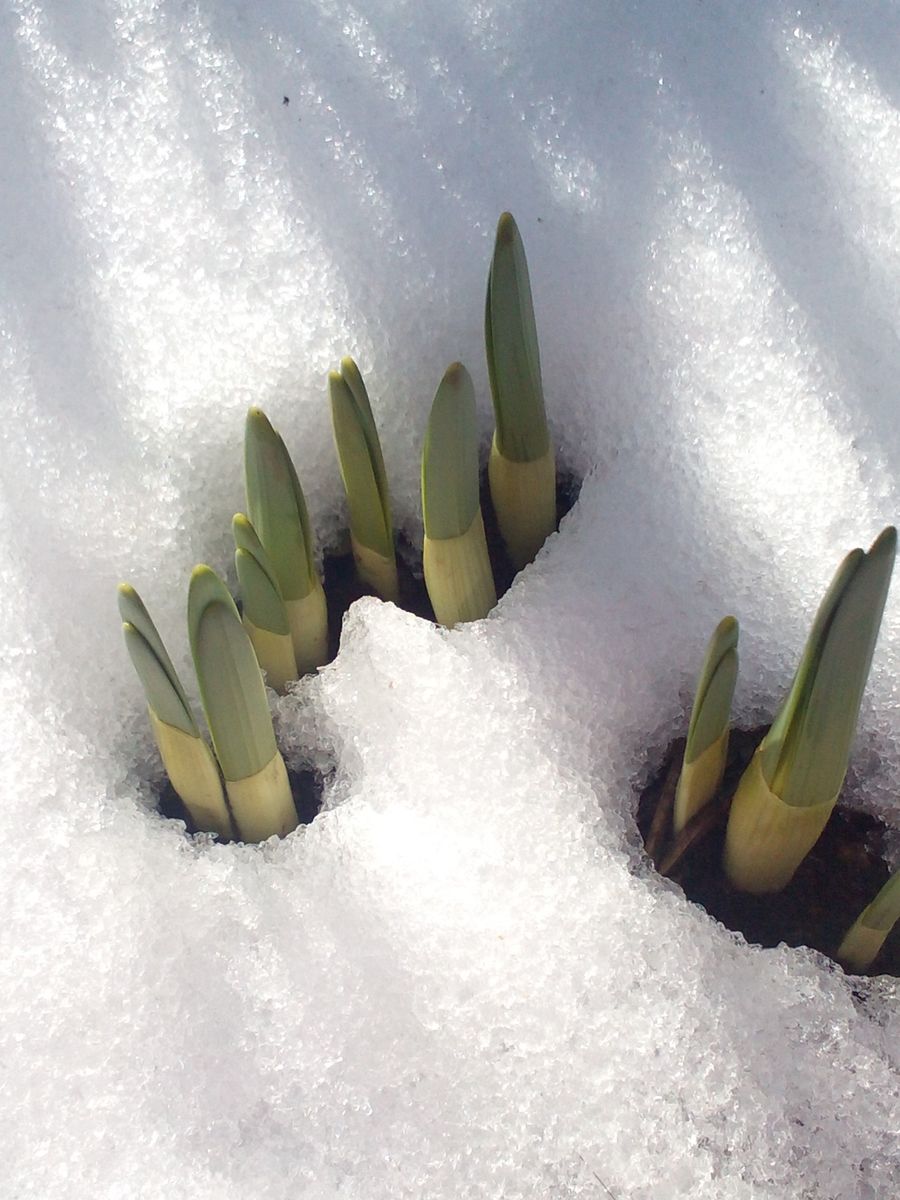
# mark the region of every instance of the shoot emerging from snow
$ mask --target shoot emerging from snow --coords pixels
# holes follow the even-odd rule
[[[739,889],[758,894],[779,891],[789,882],[798,866],[815,843],[835,805],[845,775],[863,693],[886,600],[896,549],[896,529],[888,526],[867,551],[853,550],[840,566],[820,606],[788,696],[742,778],[732,803],[726,836],[725,865],[730,881]]]
[[[261,672],[249,638],[228,590],[212,569],[201,564],[191,575],[188,603],[189,635],[201,698],[238,830],[243,841],[259,842],[275,834],[283,836],[295,828],[298,822],[285,765],[276,744]]]
[[[885,941],[900,917],[900,870],[897,870],[889,879],[847,932],[837,953],[837,959],[850,970],[856,972],[867,970],[875,960]]]
[[[512,215],[504,212],[499,219],[488,281],[485,311],[485,340],[488,371],[496,422],[489,462],[489,480],[492,500],[502,536],[517,571],[531,561],[556,525],[555,457],[546,421],[537,335],[527,263],[521,237]]]
[[[427,589],[438,623],[447,626],[482,618],[496,605],[496,596],[479,501],[478,441],[474,391],[470,376],[461,363],[453,363],[447,370],[435,396],[427,429],[422,460],[422,494],[424,525],[423,564]]]
[[[313,537],[304,496],[294,466],[283,441],[260,409],[251,407],[247,416],[245,436],[245,474],[248,516],[267,554],[284,601],[298,669],[302,673],[313,671],[327,661],[327,611],[324,593],[314,560]]]
[[[118,601],[126,647],[145,692],[152,731],[170,781],[198,829],[228,838],[233,835],[231,816],[228,811],[218,769],[207,744],[201,736],[186,695],[156,628],[136,590],[124,582],[118,588]]]
[[[299,677],[285,605],[275,573],[268,556],[249,520],[244,514],[235,514],[232,527],[236,547],[235,563],[242,594],[242,621],[253,645],[260,666],[266,674],[268,684],[279,693],[285,693],[288,684]]]
[[[340,469],[348,501],[352,549],[358,573],[362,581],[385,600],[396,601],[399,595],[388,486],[381,446],[363,379],[353,359],[345,356],[340,365],[340,370],[329,372],[329,388],[334,438]]]
[[[721,621],[710,639],[697,687],[686,743],[683,766],[677,787],[674,808],[674,830],[676,834],[714,797],[720,787],[726,766],[731,705],[738,671],[738,624],[734,617],[728,616]]]

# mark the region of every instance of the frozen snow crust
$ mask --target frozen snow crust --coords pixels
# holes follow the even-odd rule
[[[0,7],[0,208],[4,650],[0,1006],[3,1083],[1,1196],[189,1199],[600,1197],[634,1200],[847,1200],[892,1196],[900,1163],[900,996],[893,980],[858,988],[813,953],[749,948],[647,871],[634,830],[635,789],[685,720],[691,685],[712,625],[729,610],[742,621],[739,720],[760,721],[781,698],[818,599],[842,554],[900,516],[900,377],[899,16],[894,6],[735,4],[374,3],[100,0],[75,4],[2,0]],[[381,427],[399,527],[418,539],[418,458],[429,403],[446,364],[461,357],[477,380],[486,438],[490,423],[481,334],[483,292],[495,220],[504,207],[514,210],[530,256],[550,413],[563,464],[586,477],[579,505],[487,621],[448,634],[372,599],[350,611],[337,661],[276,706],[288,758],[337,764],[322,817],[281,844],[215,847],[152,811],[155,762],[139,691],[121,645],[113,588],[124,577],[140,587],[180,668],[186,667],[185,582],[196,560],[229,570],[229,518],[241,502],[240,441],[245,407],[259,403],[287,437],[325,547],[342,522],[323,375],[346,352],[361,362]],[[854,768],[860,800],[898,826],[900,589],[894,585],[867,698]]]

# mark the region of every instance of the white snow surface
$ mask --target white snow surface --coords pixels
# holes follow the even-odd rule
[[[748,947],[649,870],[635,828],[636,793],[684,722],[706,637],[727,611],[742,622],[738,723],[770,716],[788,682],[817,602],[842,555],[899,517],[900,11],[895,4],[415,0],[0,0],[0,384],[2,399],[2,796],[0,800],[0,1197],[21,1200],[174,1200],[603,1198],[635,1200],[874,1200],[893,1195],[900,1166],[900,990],[892,979],[855,984],[815,952]],[[371,388],[401,530],[419,539],[418,463],[428,406],[446,365],[461,358],[475,376],[486,452],[491,422],[482,341],[483,294],[496,217],[514,211],[529,255],[553,432],[564,469],[585,480],[577,506],[486,621],[447,633],[376,599],[350,609],[337,660],[274,707],[288,760],[331,768],[323,815],[279,844],[216,846],[155,811],[160,769],[116,617],[115,583],[128,578],[140,589],[191,689],[184,611],[188,571],[205,560],[232,579],[229,519],[242,504],[241,441],[245,408],[260,404],[283,432],[302,476],[323,551],[336,542],[344,517],[323,378],[343,353],[356,356]],[[900,587],[894,587],[866,697],[851,780],[859,801],[900,827]]]

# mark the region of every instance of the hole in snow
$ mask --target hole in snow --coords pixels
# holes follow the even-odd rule
[[[684,751],[683,737],[670,744],[662,766],[639,798],[637,820],[645,847],[655,867],[682,887],[686,898],[698,904],[729,929],[742,933],[749,943],[769,948],[784,943],[792,947],[807,946],[834,958],[844,935],[891,874],[884,858],[884,825],[869,814],[838,804],[819,839],[784,890],[771,895],[757,896],[738,891],[727,882],[722,865],[726,825],[730,801],[742,774],[768,727],[732,731],[729,741],[728,763],[719,795],[689,823],[676,843],[671,834],[671,806]],[[900,923],[893,930],[867,974],[900,976]]]
[[[301,825],[310,825],[321,809],[325,780],[319,772],[307,769],[293,770],[287,767],[294,805]],[[189,813],[167,778],[164,778],[163,786],[157,793],[159,814],[167,818],[185,823],[187,833],[192,835],[199,832]],[[216,838],[220,842],[226,842],[230,839]]]

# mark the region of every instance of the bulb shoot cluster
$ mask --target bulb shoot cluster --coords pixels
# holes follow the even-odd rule
[[[253,407],[247,415],[244,440],[245,510],[233,516],[234,562],[241,600],[240,612],[222,578],[202,563],[190,577],[187,626],[199,693],[213,749],[207,743],[153,621],[133,586],[120,585],[119,604],[126,645],[146,695],[151,729],[170,780],[197,829],[255,842],[289,833],[298,824],[286,767],[276,744],[264,683],[280,693],[327,662],[329,641],[327,602],[316,560],[316,542],[300,480],[285,442],[261,409]],[[492,500],[508,556],[518,570],[532,560],[556,524],[555,462],[546,423],[534,315],[524,248],[514,220],[508,212],[500,218],[487,289],[485,340],[496,425],[488,469]],[[427,427],[421,464],[425,582],[437,621],[447,627],[485,618],[497,601],[479,497],[479,447],[475,392],[469,372],[459,362],[448,367],[436,392]],[[385,601],[398,602],[399,584],[389,489],[382,448],[365,382],[353,358],[345,357],[327,379],[337,461],[346,493],[350,542],[359,582]]]

